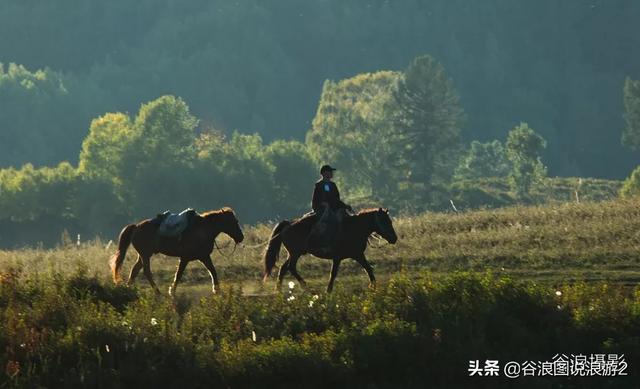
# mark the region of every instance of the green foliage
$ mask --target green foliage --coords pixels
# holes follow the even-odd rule
[[[192,169],[194,156],[195,130],[197,119],[190,114],[188,106],[182,99],[171,96],[163,96],[157,99],[142,105],[136,117],[132,128],[133,138],[122,151],[123,170],[119,174],[123,184],[123,196],[131,213],[138,217],[156,214],[162,209],[182,209],[193,205],[188,203],[189,175],[185,173]]]
[[[640,195],[640,167],[637,167],[631,174],[624,182],[622,187],[619,194],[623,197],[632,197]]]
[[[463,117],[463,111],[459,103],[459,98],[451,80],[447,76],[442,65],[431,56],[426,55],[415,58],[409,65],[398,82],[393,94],[398,110],[393,119],[395,128],[400,131],[406,148],[405,155],[412,181],[428,185],[435,180],[446,181],[450,176],[455,158],[450,157],[459,147],[461,121]]]
[[[361,193],[377,200],[431,204],[438,184],[449,180],[455,158],[451,158],[451,153],[457,150],[462,114],[457,95],[441,64],[428,55],[414,59],[404,73],[390,72],[365,73],[339,82],[325,81],[317,113],[307,137],[307,144],[312,155],[318,164],[330,162],[340,168],[339,178],[349,183],[349,193]]]
[[[523,199],[527,198],[530,194],[532,187],[539,182],[546,174],[546,169],[541,160],[541,154],[546,146],[546,141],[525,123],[522,123],[510,131],[506,143],[506,150],[508,158],[512,164],[512,170],[510,176],[512,187],[518,198]]]
[[[154,164],[159,163],[158,169],[162,169],[163,165],[179,162],[189,161],[190,154],[195,138],[195,131],[198,121],[189,111],[189,107],[182,99],[171,96],[163,96],[157,99],[142,105],[135,120],[134,127],[136,133],[135,152],[142,155],[144,159]]]
[[[622,136],[622,144],[634,150],[640,150],[640,81],[629,79],[631,78],[626,78],[623,91],[625,128],[623,129]]]
[[[89,133],[83,142],[79,160],[79,171],[85,176],[91,178],[98,178],[110,181],[116,184],[121,184],[123,173],[125,169],[124,160],[126,151],[134,141],[134,134],[133,125],[127,115],[120,113],[108,113],[91,121]]]
[[[317,169],[305,144],[295,141],[285,141],[279,140],[268,145],[265,150],[265,159],[270,166],[273,172],[274,188],[276,192],[274,194],[274,201],[276,201],[276,209],[282,210],[283,215],[289,216],[297,216],[309,209],[311,190],[313,179],[317,173]]]
[[[151,217],[166,209],[180,210],[190,206],[202,211],[231,205],[242,217],[243,223],[273,218],[278,214],[293,218],[309,207],[309,192],[317,171],[304,144],[294,141],[278,141],[265,145],[259,135],[245,135],[236,132],[228,139],[220,133],[204,131],[196,133],[197,120],[182,99],[171,96],[164,96],[141,106],[134,120],[124,113],[109,113],[93,120],[87,137],[83,142],[77,169],[65,162],[54,168],[35,168],[30,163],[19,169],[0,169],[0,224],[22,226],[27,232],[21,239],[57,240],[61,231],[68,227],[83,234],[107,234],[111,237],[124,224],[134,219]],[[48,234],[32,236],[30,223],[53,226]]]
[[[640,321],[640,290],[630,294],[609,284],[564,286],[557,289],[486,275],[458,273],[435,280],[426,272],[412,279],[405,274],[395,275],[377,291],[315,296],[297,290],[292,301],[280,295],[246,297],[234,288],[221,297],[175,303],[123,287],[105,285],[79,272],[69,277],[58,274],[30,277],[26,283],[17,273],[2,273],[0,288],[0,363],[7,368],[0,381],[4,386],[21,387],[129,387],[133,386],[238,387],[365,387],[369,386],[398,387],[433,385],[440,382],[463,388],[473,384],[460,360],[467,361],[475,355],[486,355],[499,360],[550,360],[556,353],[583,347],[590,353],[624,353],[627,362],[635,358],[640,341],[637,331]],[[628,377],[598,377],[601,385],[630,383],[639,368],[630,363],[627,369]],[[535,387],[550,385],[551,381],[532,376],[528,382]]]
[[[636,77],[640,55],[627,48],[640,47],[640,35],[635,33],[639,4],[593,4],[580,0],[566,0],[560,8],[551,2],[534,2],[524,5],[514,2],[479,2],[460,8],[459,2],[446,0],[386,2],[328,0],[319,2],[242,0],[227,2],[189,0],[180,8],[171,0],[138,0],[133,8],[130,1],[88,2],[61,0],[57,3],[16,1],[4,4],[0,13],[0,51],[4,61],[15,61],[32,70],[52,68],[67,90],[71,109],[44,104],[44,96],[21,99],[19,90],[1,107],[10,107],[10,120],[2,121],[3,134],[12,133],[12,141],[24,146],[18,150],[1,149],[0,166],[20,166],[26,162],[52,166],[64,160],[74,162],[89,120],[106,112],[136,112],[140,103],[167,93],[185,98],[197,117],[219,129],[258,132],[266,139],[301,139],[315,110],[319,87],[325,79],[342,79],[346,75],[383,69],[400,69],[406,60],[427,49],[446,65],[447,73],[454,78],[470,121],[464,139],[499,139],[514,119],[530,117],[551,145],[547,163],[552,174],[614,177],[636,165],[631,156],[622,152],[619,139],[602,128],[623,128],[620,116],[620,79],[626,74]],[[545,47],[534,50],[521,42],[546,41]],[[29,121],[18,133],[6,125]],[[25,137],[26,131],[34,134],[28,142]]]
[[[87,118],[83,102],[75,101],[64,82],[61,74],[48,69],[31,72],[21,65],[11,63],[5,68],[0,62],[0,126],[2,133],[0,144],[0,166],[19,166],[27,162],[39,165],[58,162],[71,157],[76,153],[82,136],[84,122]]]
[[[397,189],[403,173],[400,166],[404,157],[398,133],[394,128],[390,120],[396,107],[392,99],[391,91],[400,76],[398,72],[382,72],[361,74],[338,82],[325,81],[316,115],[306,141],[309,151],[318,165],[330,162],[339,168],[338,180],[349,183],[349,191],[354,192],[358,190],[367,192],[376,198],[389,198]]]
[[[69,163],[62,163],[54,168],[35,168],[30,163],[18,170],[12,169],[4,169],[0,170],[0,214],[0,219],[8,219],[14,221],[34,220],[43,217],[63,218],[71,216],[72,208],[72,201],[77,180],[76,170]]]
[[[470,148],[462,158],[454,173],[455,179],[475,179],[489,177],[504,177],[508,175],[511,169],[510,163],[501,142],[497,140],[491,142],[483,143],[476,141],[471,142]]]

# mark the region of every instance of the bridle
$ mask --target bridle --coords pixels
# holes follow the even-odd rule
[[[374,230],[370,236],[368,237],[367,242],[371,248],[378,248],[384,246],[386,241],[382,235]],[[377,213],[381,211],[376,211],[374,218],[375,226],[377,230],[382,232],[382,233],[386,232],[386,229],[385,229],[380,221],[379,217],[379,213]],[[379,246],[373,246],[371,243],[371,237],[379,242],[383,242],[384,243]]]
[[[238,245],[235,238],[232,237],[232,238],[234,242],[234,247],[230,254],[225,254],[220,247],[217,242],[215,238],[214,240],[214,247],[216,247],[223,257],[228,258],[230,258],[235,252]],[[228,247],[229,243],[226,243],[228,244],[224,247]],[[228,235],[226,232],[224,233]]]

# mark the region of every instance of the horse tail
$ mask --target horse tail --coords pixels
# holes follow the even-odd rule
[[[291,224],[288,220],[284,220],[275,226],[270,237],[269,242],[264,254],[263,261],[264,264],[263,281],[266,281],[270,274],[279,257],[279,253],[282,243],[282,238],[281,233]]]
[[[120,270],[125,258],[127,250],[131,242],[132,235],[136,228],[136,224],[131,224],[124,227],[119,236],[119,242],[117,250],[111,258],[110,265],[113,277],[114,283],[118,283],[120,279]]]

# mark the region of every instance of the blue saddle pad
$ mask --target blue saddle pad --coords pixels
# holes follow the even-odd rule
[[[168,211],[161,215],[162,219],[158,228],[158,235],[166,237],[175,237],[181,235],[190,225],[193,215],[195,215],[195,210],[189,208],[177,214],[168,212]]]

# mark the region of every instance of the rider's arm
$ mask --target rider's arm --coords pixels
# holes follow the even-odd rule
[[[316,184],[313,192],[311,206],[314,211],[318,212],[318,211],[321,207],[321,188],[320,186]]]

